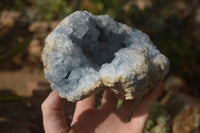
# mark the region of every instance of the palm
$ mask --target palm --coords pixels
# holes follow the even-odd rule
[[[144,97],[138,106],[136,100],[125,101],[122,105],[118,110],[116,108],[117,100],[111,92],[107,91],[105,92],[102,100],[102,104],[100,109],[95,109],[95,97],[91,96],[77,103],[72,122],[71,127],[68,127],[64,118],[64,114],[62,108],[64,103],[64,99],[59,98],[57,92],[52,92],[42,105],[43,116],[44,122],[44,126],[46,133],[104,133],[142,133],[144,129],[146,121],[151,110],[152,105],[160,92],[159,87],[153,91],[145,96]]]
[[[91,110],[86,111],[84,115],[80,117],[80,120],[74,124],[72,129],[75,130],[72,132],[76,132],[78,128],[78,130],[82,131],[82,133],[119,133],[131,133],[135,130],[131,123],[132,122],[122,120],[118,114],[116,112],[104,113],[104,111],[100,110],[95,110],[91,109]]]

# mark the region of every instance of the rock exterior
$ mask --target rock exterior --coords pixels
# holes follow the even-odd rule
[[[60,96],[67,99],[69,101],[75,102],[103,90],[112,90],[118,98],[127,99],[133,99],[147,92],[158,84],[158,82],[162,81],[168,72],[169,66],[169,60],[157,50],[150,40],[148,36],[140,31],[127,26],[127,25],[116,22],[107,15],[103,15],[95,16],[86,11],[76,11],[67,17],[56,27],[54,31],[50,33],[46,39],[42,56],[44,67],[45,77],[50,81],[52,89],[58,91]]]

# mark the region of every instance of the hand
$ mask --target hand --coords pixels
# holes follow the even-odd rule
[[[136,100],[132,100],[124,101],[121,107],[117,110],[116,108],[117,100],[113,94],[109,91],[105,91],[102,100],[101,108],[96,110],[95,105],[95,99],[94,95],[87,98],[81,101],[77,102],[72,122],[71,127],[68,127],[65,120],[64,113],[62,108],[65,102],[65,99],[61,99],[56,91],[52,91],[45,101],[44,101],[42,105],[43,119],[44,128],[46,133],[104,133],[143,133],[145,126],[147,120],[152,108],[154,102],[161,92],[161,88],[159,84],[159,86],[153,90],[149,93],[145,95],[138,105]]]

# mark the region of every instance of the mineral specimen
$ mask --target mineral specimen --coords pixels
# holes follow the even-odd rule
[[[95,16],[86,11],[76,11],[67,17],[56,27],[54,31],[50,33],[46,39],[42,56],[44,67],[45,77],[50,81],[52,89],[58,91],[60,96],[70,101],[74,102],[82,99],[90,95],[106,89],[114,92],[118,98],[126,99],[133,99],[147,92],[158,84],[165,77],[168,72],[169,66],[169,60],[157,50],[150,40],[148,36],[140,31],[127,26],[127,25],[116,22],[107,15],[103,15]]]

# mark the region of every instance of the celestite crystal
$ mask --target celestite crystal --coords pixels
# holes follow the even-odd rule
[[[67,17],[56,27],[54,31],[50,33],[46,39],[42,56],[44,67],[45,76],[51,84],[52,89],[58,91],[60,96],[70,101],[74,102],[82,99],[90,95],[103,90],[112,90],[118,98],[126,99],[133,99],[147,92],[158,84],[158,82],[162,81],[168,72],[169,66],[169,60],[164,55],[160,53],[152,43],[147,35],[140,31],[123,24],[116,22],[107,15],[103,15],[95,16],[86,11],[76,11]]]

